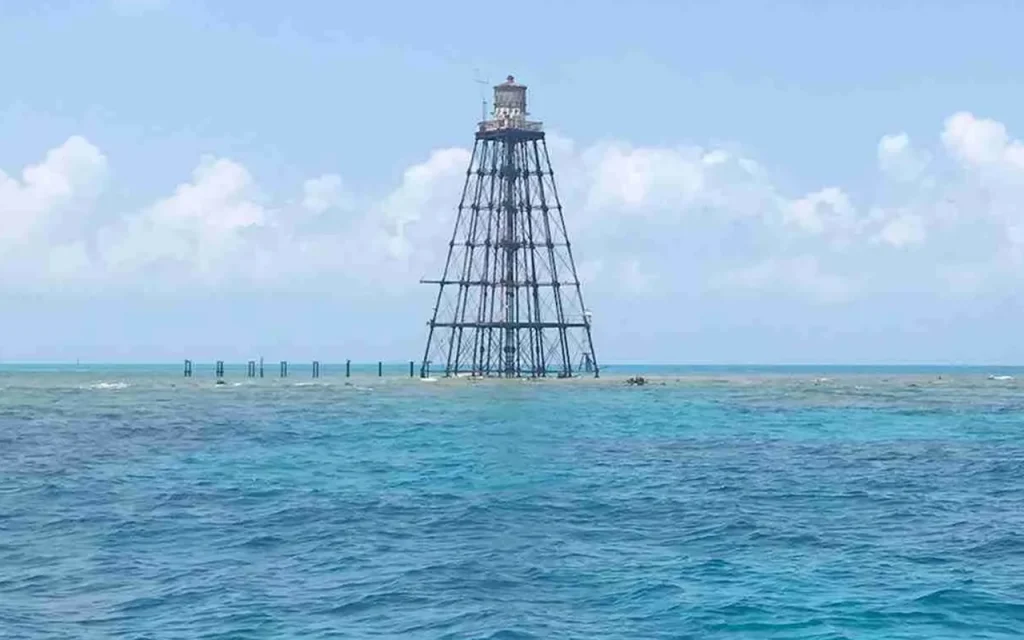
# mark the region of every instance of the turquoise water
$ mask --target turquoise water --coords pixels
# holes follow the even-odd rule
[[[215,385],[211,366],[196,364],[196,378],[182,379],[179,366],[7,366],[0,368],[0,638],[1020,638],[1024,622],[1024,370],[928,368],[610,367],[601,380],[471,382],[410,380],[407,363],[392,365],[377,379],[375,363],[344,379],[344,365],[324,365],[324,377],[315,381],[295,363],[288,379],[245,380],[243,366],[228,367],[225,385]],[[624,375],[649,375],[649,386],[626,386]]]

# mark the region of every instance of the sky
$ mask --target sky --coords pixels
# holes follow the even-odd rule
[[[532,118],[543,120],[588,308],[593,312],[595,352],[603,363],[851,363],[1020,364],[1024,359],[1024,299],[1024,71],[1019,33],[1024,5],[1007,1],[950,2],[783,0],[775,3],[658,1],[372,2],[197,0],[1,0],[0,10],[0,257],[0,361],[168,362],[182,360],[419,360],[436,291],[418,280],[439,276],[484,94],[511,73],[528,87]]]

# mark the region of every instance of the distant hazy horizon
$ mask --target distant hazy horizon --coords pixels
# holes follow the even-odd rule
[[[703,371],[732,373],[755,372],[823,372],[850,373],[890,371],[901,371],[909,373],[927,373],[949,371],[987,373],[998,371],[1024,371],[1024,364],[1000,363],[793,363],[678,363],[607,362],[599,364],[604,371],[612,370],[657,373],[669,375]],[[147,370],[180,371],[185,360],[191,360],[197,374],[207,370],[212,376],[217,360],[223,361],[228,372],[244,371],[249,360],[259,361],[259,356],[242,360],[207,359],[185,358],[174,361],[0,361],[0,371],[39,368],[51,368],[62,371],[77,367],[100,370],[105,368]],[[275,357],[263,359],[267,377],[278,375],[278,365],[282,360],[287,362],[291,372],[299,371],[306,372],[315,360],[320,363],[324,375],[335,374],[344,370],[347,360],[301,359]],[[388,371],[406,372],[409,362],[413,362],[418,376],[421,359],[400,360],[353,360],[349,362],[352,369],[376,372],[379,363]],[[432,369],[433,375],[443,371],[443,364],[439,366],[435,363]]]

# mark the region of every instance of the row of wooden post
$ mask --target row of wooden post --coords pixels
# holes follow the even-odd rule
[[[258,362],[250,359],[247,364],[247,378],[264,377],[264,364],[261,358]],[[191,360],[184,360],[184,377],[193,377],[193,364]],[[215,365],[215,374],[218,379],[224,377],[224,361],[218,360]],[[319,361],[312,361],[312,378],[319,378],[321,374],[321,365]],[[288,361],[280,361],[279,376],[283,378],[288,377]],[[345,377],[351,377],[351,361],[347,360],[345,364]],[[383,361],[378,361],[378,377],[383,377]],[[414,378],[414,361],[409,361],[409,376]]]

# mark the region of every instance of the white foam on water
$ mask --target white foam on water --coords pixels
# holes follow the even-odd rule
[[[128,383],[122,382],[102,382],[89,385],[85,388],[92,389],[100,390],[113,389],[124,389],[130,386]]]

